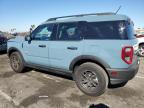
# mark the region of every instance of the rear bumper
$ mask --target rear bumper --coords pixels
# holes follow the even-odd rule
[[[107,69],[108,75],[109,73],[110,80],[110,84],[113,85],[123,83],[123,82],[127,82],[127,81],[132,79],[137,73],[139,68],[139,61],[138,59],[135,63],[128,68],[124,69]]]

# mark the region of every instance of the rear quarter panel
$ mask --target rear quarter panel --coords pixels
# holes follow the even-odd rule
[[[127,68],[131,65],[126,64],[121,58],[121,52],[123,47],[126,46],[137,46],[137,39],[132,39],[134,40],[84,40],[84,46],[85,44],[84,50],[84,54],[87,55],[92,55],[97,57],[101,59],[107,63],[111,68]],[[132,61],[135,62],[135,61],[136,60]],[[135,50],[137,50],[136,48]]]

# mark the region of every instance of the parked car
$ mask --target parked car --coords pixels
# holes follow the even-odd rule
[[[0,53],[2,51],[6,51],[7,49],[7,38],[2,35],[4,34],[0,33]]]
[[[120,84],[124,85],[135,76],[138,71],[139,65],[139,61],[136,53],[138,49],[138,42],[134,34],[133,26],[132,22],[129,17],[124,15],[120,15],[113,13],[103,13],[101,14],[88,14],[68,16],[63,17],[51,18],[37,27],[30,35],[25,38],[21,37],[17,37],[8,41],[8,55],[10,59],[10,63],[13,70],[18,73],[23,72],[28,67],[50,71],[65,74],[72,75],[79,89],[86,94],[92,96],[98,96],[104,93],[106,89],[109,85],[116,85]]]
[[[144,34],[140,34],[142,35],[136,35],[137,39],[138,39],[139,49],[138,54],[139,52],[139,56],[144,57]]]

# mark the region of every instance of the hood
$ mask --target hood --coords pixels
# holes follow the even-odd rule
[[[26,39],[22,36],[17,36],[11,39],[9,39],[9,43],[10,41],[17,42],[22,42]]]

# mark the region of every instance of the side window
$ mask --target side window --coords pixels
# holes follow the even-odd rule
[[[103,22],[88,22],[86,25],[86,29],[83,30],[85,39],[127,39],[126,31],[125,22],[123,21],[107,21]]]
[[[60,23],[59,25],[57,37],[58,37],[58,40],[80,40],[81,37],[79,33],[78,27],[76,22],[72,23]]]
[[[33,40],[44,40],[45,41],[49,40],[52,34],[53,26],[53,24],[49,24],[47,25],[42,25],[36,28],[32,34],[33,35],[31,35]]]

